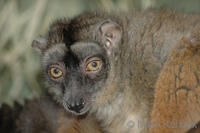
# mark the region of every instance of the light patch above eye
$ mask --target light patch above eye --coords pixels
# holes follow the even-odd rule
[[[102,64],[102,61],[100,60],[93,60],[89,62],[86,67],[86,71],[97,71],[101,68]]]
[[[49,71],[51,77],[56,79],[57,78],[61,77],[63,74],[63,72],[57,67],[51,67]]]

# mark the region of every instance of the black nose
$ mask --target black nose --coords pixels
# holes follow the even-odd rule
[[[85,103],[83,99],[78,99],[74,100],[70,100],[67,104],[69,110],[74,111],[77,113],[80,113],[81,109],[83,109],[85,105]]]

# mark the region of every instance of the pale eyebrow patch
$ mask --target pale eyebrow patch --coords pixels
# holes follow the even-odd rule
[[[101,49],[100,47],[97,43],[93,42],[79,42],[77,43],[76,43],[70,47],[71,51],[80,59],[86,58],[87,56],[101,54],[103,53],[102,47]]]
[[[42,64],[46,66],[47,64],[51,63],[55,63],[55,62],[63,60],[63,58],[65,55],[65,54],[68,50],[64,43],[59,43],[55,45],[53,45],[48,49],[47,49],[42,57]]]

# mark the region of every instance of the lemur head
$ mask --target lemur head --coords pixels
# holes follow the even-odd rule
[[[87,20],[82,15],[76,18],[71,20],[60,20],[55,22],[50,28],[50,30],[47,35],[34,40],[31,46],[38,51],[41,55],[42,69],[44,73],[46,81],[46,86],[55,99],[61,103],[66,110],[76,115],[80,115],[85,113],[92,107],[92,102],[96,100],[96,98],[99,93],[104,87],[108,78],[112,63],[110,61],[113,55],[113,51],[121,41],[122,31],[121,27],[116,23],[108,19],[94,19]]]

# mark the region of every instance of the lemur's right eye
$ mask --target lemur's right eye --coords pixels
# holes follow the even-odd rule
[[[59,68],[55,67],[51,67],[49,71],[51,77],[56,78],[58,78],[62,76],[63,74],[63,73]]]

